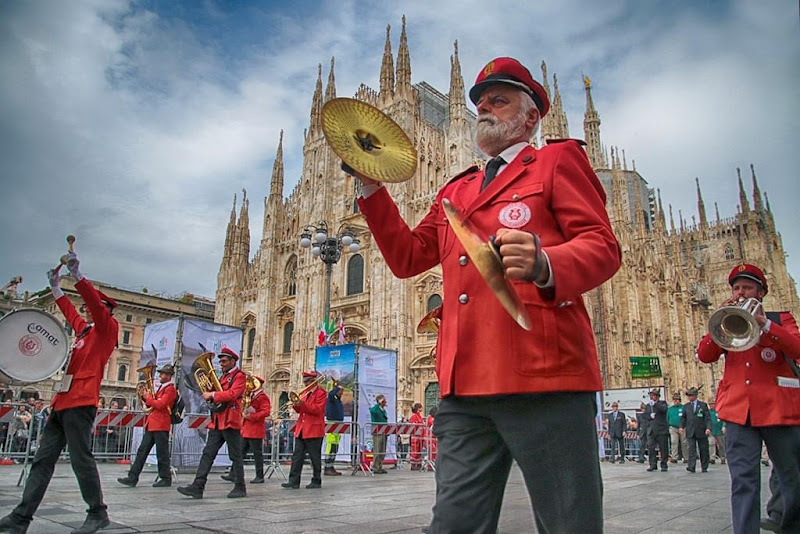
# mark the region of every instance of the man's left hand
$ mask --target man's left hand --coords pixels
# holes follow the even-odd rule
[[[214,393],[212,392],[204,392],[203,391],[202,396],[205,401],[213,401]]]
[[[531,281],[543,284],[549,279],[550,275],[546,260],[541,250],[537,245],[537,240],[533,234],[523,231],[504,228],[497,229],[494,243],[499,249],[508,279],[515,279]],[[538,263],[539,268],[538,278],[534,280]]]

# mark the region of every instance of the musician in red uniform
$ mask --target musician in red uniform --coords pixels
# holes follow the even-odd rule
[[[224,409],[212,413],[206,441],[194,480],[190,485],[176,488],[181,494],[199,499],[203,497],[204,490],[213,461],[223,444],[227,444],[229,457],[232,463],[232,469],[235,487],[228,493],[227,498],[239,498],[247,496],[242,458],[242,450],[240,429],[242,425],[241,402],[246,383],[246,375],[236,365],[239,356],[228,347],[224,347],[217,356],[222,370],[222,375],[219,380],[223,391],[203,392],[202,396],[207,402],[224,404]]]
[[[581,296],[609,279],[620,267],[620,250],[605,209],[606,194],[579,142],[566,140],[537,149],[528,143],[550,106],[546,91],[517,60],[505,57],[490,61],[479,74],[468,96],[477,107],[476,145],[491,158],[484,171],[473,167],[452,178],[439,192],[430,209],[413,230],[403,220],[386,187],[360,174],[362,194],[357,203],[389,268],[400,278],[410,278],[442,264],[444,299],[435,361],[442,399],[434,428],[438,440],[437,493],[431,532],[495,532],[511,461],[516,460],[525,476],[538,530],[587,533],[602,531],[602,486],[594,422],[596,393],[602,385],[592,328]],[[486,236],[494,235],[510,283],[514,286],[532,321],[531,331],[523,330],[500,304],[449,225],[442,206],[445,197],[468,218],[473,228]]]
[[[317,385],[304,394],[298,403],[293,404],[293,408],[299,415],[294,431],[295,441],[293,456],[288,481],[281,486],[287,489],[299,489],[301,476],[306,453],[312,462],[313,472],[311,482],[305,487],[309,489],[321,488],[322,475],[321,454],[322,443],[325,432],[325,422],[324,418],[327,395],[324,389]],[[308,387],[320,377],[316,371],[309,371],[302,374],[304,386]]]
[[[0,532],[25,533],[44,495],[63,447],[68,445],[70,461],[83,497],[89,507],[85,522],[80,528],[73,530],[73,534],[91,534],[111,524],[103,498],[98,470],[91,450],[93,426],[99,401],[100,387],[105,367],[117,343],[119,326],[112,313],[117,303],[94,287],[79,271],[80,261],[73,251],[67,255],[67,269],[77,281],[75,288],[82,298],[88,321],[81,316],[60,288],[58,269],[49,271],[48,276],[52,293],[59,308],[76,334],[65,376],[61,383],[56,385],[59,389],[51,402],[51,414],[42,432],[20,504],[8,515],[0,519]]]
[[[734,534],[759,532],[759,519],[761,478],[760,457],[763,440],[778,477],[783,500],[783,512],[779,532],[800,532],[800,371],[796,362],[800,356],[800,335],[795,318],[788,312],[764,312],[760,307],[752,314],[760,328],[758,345],[744,351],[728,351],[725,358],[725,371],[717,391],[716,408],[720,419],[726,422],[726,452],[731,479],[731,503]],[[769,290],[763,270],[754,265],[744,263],[734,267],[728,277],[733,295],[722,306],[736,306],[740,298],[762,300]],[[707,333],[698,346],[697,355],[701,362],[710,363],[717,361],[725,352]]]
[[[265,422],[271,411],[271,402],[269,397],[261,388],[252,393],[250,405],[242,414],[243,422],[241,432],[243,443],[243,459],[249,451],[253,453],[255,465],[255,478],[249,482],[254,483],[264,483],[263,441],[266,433]],[[264,384],[264,378],[256,377],[260,384]]]
[[[171,426],[171,409],[177,397],[177,391],[172,379],[174,372],[174,366],[167,363],[162,369],[158,370],[160,385],[153,395],[146,391],[142,397],[144,404],[153,410],[146,416],[144,427],[144,433],[134,461],[126,477],[117,479],[119,483],[131,487],[135,487],[151,449],[155,444],[157,459],[159,480],[154,483],[152,487],[171,487],[171,479],[169,445],[169,433]]]
[[[421,457],[423,441],[424,438],[420,435],[416,433],[417,429],[411,436],[410,451],[410,470],[421,470]],[[412,406],[412,414],[409,419],[409,423],[419,425],[425,424],[425,422],[420,412],[421,412],[423,407],[421,403],[414,403]]]

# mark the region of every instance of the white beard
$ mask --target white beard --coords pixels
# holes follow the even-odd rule
[[[526,116],[523,114],[519,114],[515,117],[506,121],[502,121],[490,113],[479,114],[476,130],[475,139],[478,146],[484,153],[490,156],[496,156],[511,144],[511,142],[522,137],[526,131]]]

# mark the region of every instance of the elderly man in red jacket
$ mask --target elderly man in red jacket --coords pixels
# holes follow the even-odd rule
[[[327,401],[327,394],[324,389],[317,385],[309,390],[297,403],[293,404],[293,408],[299,415],[294,431],[295,437],[295,443],[289,477],[287,482],[281,485],[286,489],[299,489],[301,476],[306,453],[310,457],[313,471],[311,482],[305,487],[309,489],[321,488],[322,475],[321,454],[322,443],[325,433],[325,409]],[[320,377],[315,370],[302,373],[303,383],[308,387]]]
[[[64,445],[69,447],[71,464],[83,497],[89,507],[85,522],[80,528],[73,530],[72,534],[91,534],[111,524],[103,498],[99,475],[91,450],[93,428],[104,370],[118,340],[118,323],[111,313],[118,304],[94,287],[79,271],[80,262],[75,252],[70,252],[66,264],[70,273],[77,281],[75,287],[83,300],[88,320],[84,320],[60,288],[58,269],[49,271],[48,276],[52,293],[59,308],[76,334],[64,379],[57,385],[58,391],[51,402],[52,412],[43,430],[20,504],[8,515],[0,519],[0,532],[25,533],[44,495]]]
[[[606,194],[579,142],[568,140],[537,149],[528,143],[550,106],[546,91],[519,61],[504,56],[489,62],[481,71],[468,95],[478,110],[476,144],[490,158],[485,171],[473,166],[452,179],[441,188],[429,211],[413,230],[408,227],[385,186],[357,173],[363,184],[359,207],[391,271],[400,278],[413,277],[441,264],[444,294],[442,316],[437,347],[436,369],[442,398],[434,429],[438,439],[437,492],[430,532],[496,532],[502,497],[513,459],[524,474],[539,531],[596,533],[602,530],[602,489],[595,428],[595,394],[602,386],[592,329],[581,295],[608,280],[620,267],[620,250],[605,209]],[[523,330],[500,304],[451,228],[442,208],[446,198],[484,235],[494,235],[508,278],[525,306],[532,322],[531,331]]]
[[[235,365],[239,357],[231,348],[224,347],[217,356],[222,370],[222,375],[219,380],[223,391],[203,392],[203,398],[208,402],[224,404],[223,410],[212,412],[207,438],[194,481],[189,485],[176,488],[181,494],[199,499],[203,497],[204,490],[213,461],[223,444],[227,444],[229,457],[232,463],[232,469],[235,487],[228,493],[227,498],[239,498],[247,496],[242,457],[242,450],[240,429],[242,425],[241,402],[246,383],[246,375]]]
[[[760,328],[758,344],[744,351],[724,350],[706,333],[696,350],[699,361],[713,363],[726,353],[724,374],[718,388],[716,406],[719,418],[726,422],[726,452],[731,479],[731,503],[734,534],[759,532],[759,520],[761,477],[760,459],[763,440],[778,477],[782,497],[783,511],[779,532],[800,532],[800,372],[797,361],[800,356],[800,335],[795,318],[788,312],[766,312],[759,308],[752,315]],[[761,301],[768,291],[767,280],[762,270],[755,265],[743,263],[734,267],[728,276],[732,297],[722,303],[722,307],[736,306],[741,298]]]
[[[145,405],[153,409],[146,418],[144,426],[144,434],[135,459],[126,477],[117,479],[119,483],[131,487],[135,487],[151,449],[155,444],[156,448],[159,480],[154,483],[152,487],[171,487],[171,479],[169,445],[169,433],[171,426],[171,409],[177,397],[177,391],[172,379],[174,372],[174,366],[167,363],[163,368],[158,370],[159,376],[159,387],[155,392],[155,396],[146,391],[142,398]]]

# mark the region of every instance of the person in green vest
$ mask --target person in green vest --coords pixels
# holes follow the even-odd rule
[[[726,464],[725,443],[725,436],[724,431],[725,425],[724,421],[720,420],[717,412],[715,408],[715,403],[713,400],[709,402],[709,414],[712,422],[711,435],[709,438],[709,450],[713,453],[716,447],[716,454],[712,454],[711,463],[715,463],[715,459],[719,459],[722,464]]]
[[[686,439],[685,435],[679,433],[681,418],[683,414],[683,406],[680,394],[676,392],[672,395],[673,405],[669,406],[667,413],[667,421],[669,426],[670,438],[670,463],[676,463],[682,456],[684,459],[685,464],[688,457]]]
[[[387,437],[385,434],[373,434],[373,461],[372,465],[373,473],[378,474],[386,474],[387,472],[383,467],[383,463],[386,449]],[[370,420],[373,425],[388,422],[388,417],[385,408],[387,400],[383,394],[376,395],[376,404],[370,408]]]

